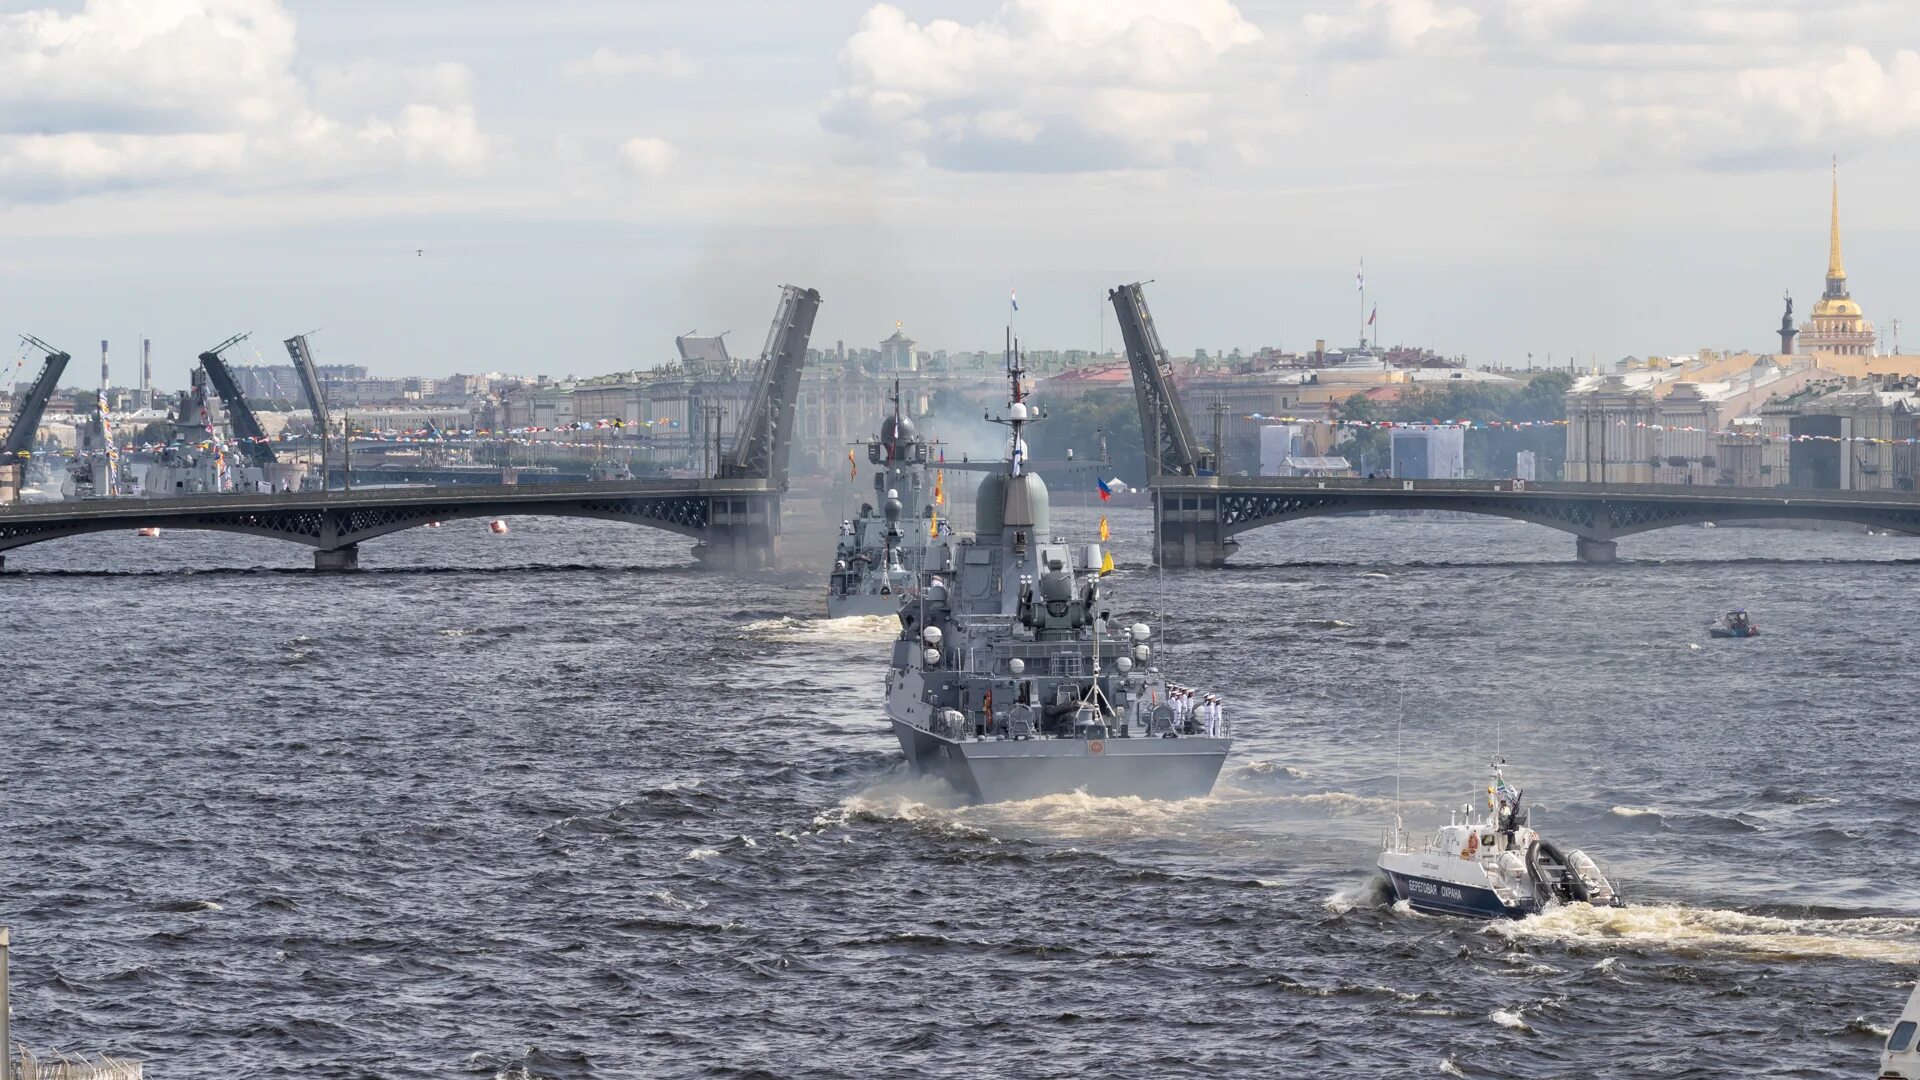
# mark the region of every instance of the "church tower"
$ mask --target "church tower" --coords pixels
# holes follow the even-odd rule
[[[1822,296],[1813,309],[1812,318],[1801,326],[1798,342],[1803,352],[1845,355],[1872,355],[1877,337],[1871,323],[1864,319],[1859,305],[1850,298],[1843,262],[1838,209],[1837,158],[1832,183],[1829,262]]]

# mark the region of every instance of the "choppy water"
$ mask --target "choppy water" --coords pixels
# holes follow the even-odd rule
[[[15,927],[15,1037],[38,1047],[102,1048],[144,1058],[153,1077],[1115,1076],[1836,1077],[1871,1075],[1880,1038],[1920,969],[1911,676],[1915,540],[1756,530],[1669,530],[1624,542],[1625,566],[1578,566],[1568,537],[1526,525],[1373,519],[1307,521],[1254,533],[1229,571],[1116,575],[1121,606],[1167,607],[1183,681],[1225,690],[1241,742],[1212,798],[1171,804],[1072,797],[962,810],[903,778],[878,709],[886,628],[882,620],[823,621],[818,573],[715,577],[688,570],[684,540],[621,525],[525,520],[501,538],[472,522],[369,543],[361,576],[312,577],[304,549],[225,536],[89,537],[8,554],[0,644],[11,690],[1,708],[0,921]],[[1537,824],[1602,856],[1640,906],[1608,914],[1571,910],[1499,927],[1419,916],[1385,905],[1370,866],[1394,796],[1395,729],[1404,690],[1404,800],[1416,829],[1472,796],[1496,740],[1542,809]],[[1736,603],[1753,608],[1766,636],[1750,642],[1709,642],[1703,624]],[[1122,564],[1143,561],[1144,511],[1113,513]]]

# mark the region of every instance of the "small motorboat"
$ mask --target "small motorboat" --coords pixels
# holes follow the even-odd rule
[[[488,529],[492,534],[499,535],[504,535],[509,531],[507,525],[504,520],[494,519],[488,523]]]
[[[1881,1053],[1881,1080],[1920,1080],[1920,1039],[1915,1039],[1920,1030],[1920,987],[1916,989],[1890,1033]]]
[[[1710,635],[1715,638],[1747,638],[1759,636],[1760,631],[1758,625],[1752,621],[1745,609],[1736,609],[1727,613],[1721,620],[1710,625],[1709,630]]]
[[[1522,790],[1506,785],[1502,761],[1493,764],[1487,792],[1487,813],[1475,818],[1470,804],[1450,816],[1449,824],[1438,828],[1424,846],[1413,847],[1398,815],[1385,838],[1377,866],[1386,874],[1397,899],[1425,914],[1514,919],[1538,913],[1555,904],[1585,903],[1598,907],[1622,907],[1624,901],[1593,859],[1580,850],[1563,850],[1530,828]]]
[[[156,538],[160,536],[160,529],[156,527],[142,527],[136,531],[136,536],[142,538]]]

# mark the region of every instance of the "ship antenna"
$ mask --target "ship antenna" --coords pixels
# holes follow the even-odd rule
[[[1395,841],[1397,847],[1400,843],[1403,830],[1401,808],[1402,790],[1402,730],[1404,725],[1406,696],[1404,681],[1399,685],[1399,709],[1396,720],[1396,763],[1395,774],[1394,817]]]

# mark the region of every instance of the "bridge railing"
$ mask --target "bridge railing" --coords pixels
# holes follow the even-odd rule
[[[1585,496],[1650,497],[1680,497],[1703,500],[1783,500],[1848,504],[1881,503],[1904,506],[1920,505],[1920,493],[1876,490],[1861,491],[1721,485],[1690,485],[1520,481],[1512,479],[1442,480],[1387,478],[1252,477],[1232,476],[1215,478],[1169,477],[1154,481],[1155,487],[1236,491],[1319,490],[1370,492],[1479,493],[1531,493]]]
[[[0,515],[61,517],[113,512],[143,513],[178,510],[319,509],[371,504],[386,505],[456,499],[462,502],[563,500],[588,496],[648,496],[705,494],[728,495],[765,493],[771,489],[768,480],[667,479],[638,481],[599,481],[518,485],[463,485],[399,486],[320,492],[227,493],[158,497],[105,497],[53,502],[17,502],[0,504]]]

